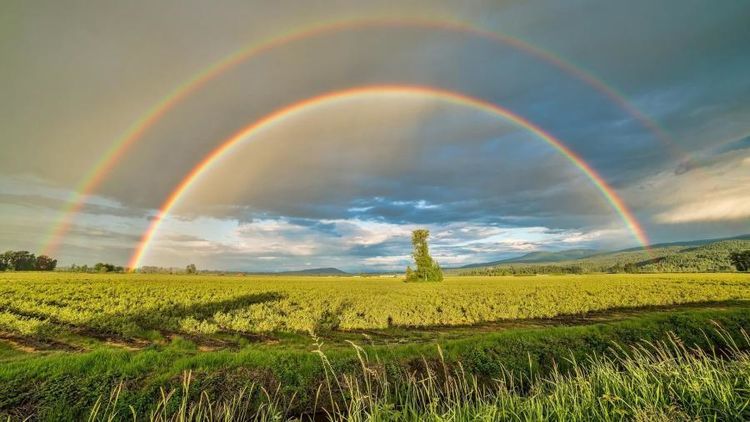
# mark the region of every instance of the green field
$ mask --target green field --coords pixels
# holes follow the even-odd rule
[[[741,274],[679,274],[498,277],[452,277],[441,283],[405,283],[395,277],[295,277],[251,276],[241,277],[145,275],[133,274],[8,273],[0,275],[0,327],[6,332],[18,335],[52,336],[69,331],[145,339],[168,334],[210,335],[219,333],[258,334],[280,332],[304,333],[334,330],[384,329],[398,327],[454,326],[512,319],[546,318],[619,308],[750,299],[749,276]]]
[[[448,277],[443,283],[405,283],[394,277],[312,277],[53,273],[0,273],[0,415],[58,420],[84,418],[120,386],[116,409],[121,417],[133,411],[144,418],[160,406],[162,388],[175,391],[161,420],[179,414],[181,398],[196,409],[276,409],[262,418],[287,417],[335,412],[338,419],[419,419],[436,417],[513,419],[496,400],[505,400],[528,419],[544,419],[561,410],[555,404],[563,390],[585,384],[592,389],[610,388],[613,394],[624,386],[604,383],[608,373],[612,383],[633,383],[629,377],[653,377],[654,389],[662,384],[667,399],[628,410],[614,402],[600,411],[625,412],[625,420],[648,415],[708,416],[717,403],[685,408],[671,398],[709,399],[696,392],[677,395],[669,382],[695,382],[707,372],[716,376],[715,395],[725,394],[723,405],[734,406],[731,415],[750,416],[741,406],[750,404],[747,386],[750,374],[743,330],[750,322],[750,274],[602,274],[510,277]],[[669,381],[665,374],[648,373],[647,360],[675,362],[674,354],[684,354],[689,366],[674,369],[686,377]],[[422,379],[440,368],[447,389],[428,393],[447,396],[442,403],[425,402]],[[624,357],[612,351],[644,343],[667,341],[644,355]],[[474,389],[479,396],[463,405],[446,405],[455,388]],[[569,398],[582,401],[566,408],[581,418],[602,416],[583,412],[586,397]],[[192,377],[187,394],[180,387],[186,373]],[[254,392],[238,402],[237,395],[251,386]],[[387,413],[397,408],[411,408],[409,415]],[[417,396],[389,391],[397,385]],[[379,391],[364,395],[362,382]],[[201,404],[201,392],[212,398],[211,405]],[[358,355],[355,345],[365,347],[367,358]],[[528,394],[538,388],[551,396]],[[548,389],[551,378],[560,390]],[[466,414],[450,416],[465,406]],[[682,340],[670,344],[673,334]],[[379,400],[368,404],[363,396]],[[103,404],[97,416],[107,414]],[[273,394],[259,393],[261,386]]]

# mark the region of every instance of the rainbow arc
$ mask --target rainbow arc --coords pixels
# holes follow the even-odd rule
[[[184,178],[176,187],[161,206],[145,232],[128,265],[132,270],[139,267],[161,225],[180,200],[201,177],[207,173],[225,156],[231,153],[240,145],[265,129],[281,123],[294,116],[321,105],[344,101],[370,95],[401,95],[424,96],[483,111],[508,120],[538,137],[552,147],[580,170],[587,177],[620,217],[634,237],[644,248],[648,248],[649,242],[648,237],[636,218],[616,192],[588,163],[558,139],[530,121],[496,104],[460,93],[430,86],[398,85],[378,85],[353,88],[326,93],[285,106],[255,121],[237,132],[204,157]]]

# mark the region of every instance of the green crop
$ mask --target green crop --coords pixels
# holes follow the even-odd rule
[[[403,283],[399,277],[309,277],[148,275],[138,274],[2,273],[0,277],[0,331],[18,335],[45,335],[56,330],[75,328],[100,333],[131,337],[142,337],[154,332],[205,335],[216,333],[319,332],[327,330],[383,329],[390,327],[414,327],[466,325],[505,319],[546,318],[619,308],[750,299],[750,276],[743,274],[618,274],[512,277],[449,277],[442,283]]]

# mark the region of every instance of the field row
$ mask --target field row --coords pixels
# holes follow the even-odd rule
[[[750,276],[742,274],[679,274],[500,277],[449,277],[442,283],[404,283],[398,278],[316,277],[250,277],[69,274],[0,273],[0,331],[23,336],[49,336],[60,330],[76,327],[94,332],[129,337],[141,337],[161,333],[184,333],[208,335],[219,332],[241,333],[302,332],[329,330],[383,329],[394,326],[464,325],[504,319],[546,318],[615,308],[750,299]]]

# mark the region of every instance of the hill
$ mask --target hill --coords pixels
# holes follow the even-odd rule
[[[552,253],[552,260],[530,262],[528,261],[510,260],[493,265],[476,265],[459,269],[459,274],[470,275],[493,275],[549,273],[627,272],[722,272],[735,270],[729,259],[730,252],[750,250],[750,234],[726,239],[711,239],[659,244],[653,245],[648,252],[643,248],[634,248],[611,252],[605,252],[575,259],[555,259],[565,254]]]
[[[541,251],[532,252],[518,257],[495,261],[491,262],[471,264],[458,267],[463,269],[470,268],[476,268],[516,263],[530,263],[557,262],[583,258],[597,254],[602,252],[592,249],[572,249],[557,252]]]
[[[677,247],[700,246],[723,241],[740,240],[750,240],[750,234],[746,234],[724,238],[720,238],[702,239],[682,241],[663,243],[650,245],[652,250],[657,249],[673,247]],[[633,248],[625,249],[615,252],[626,252],[643,250],[643,247],[635,247]]]

